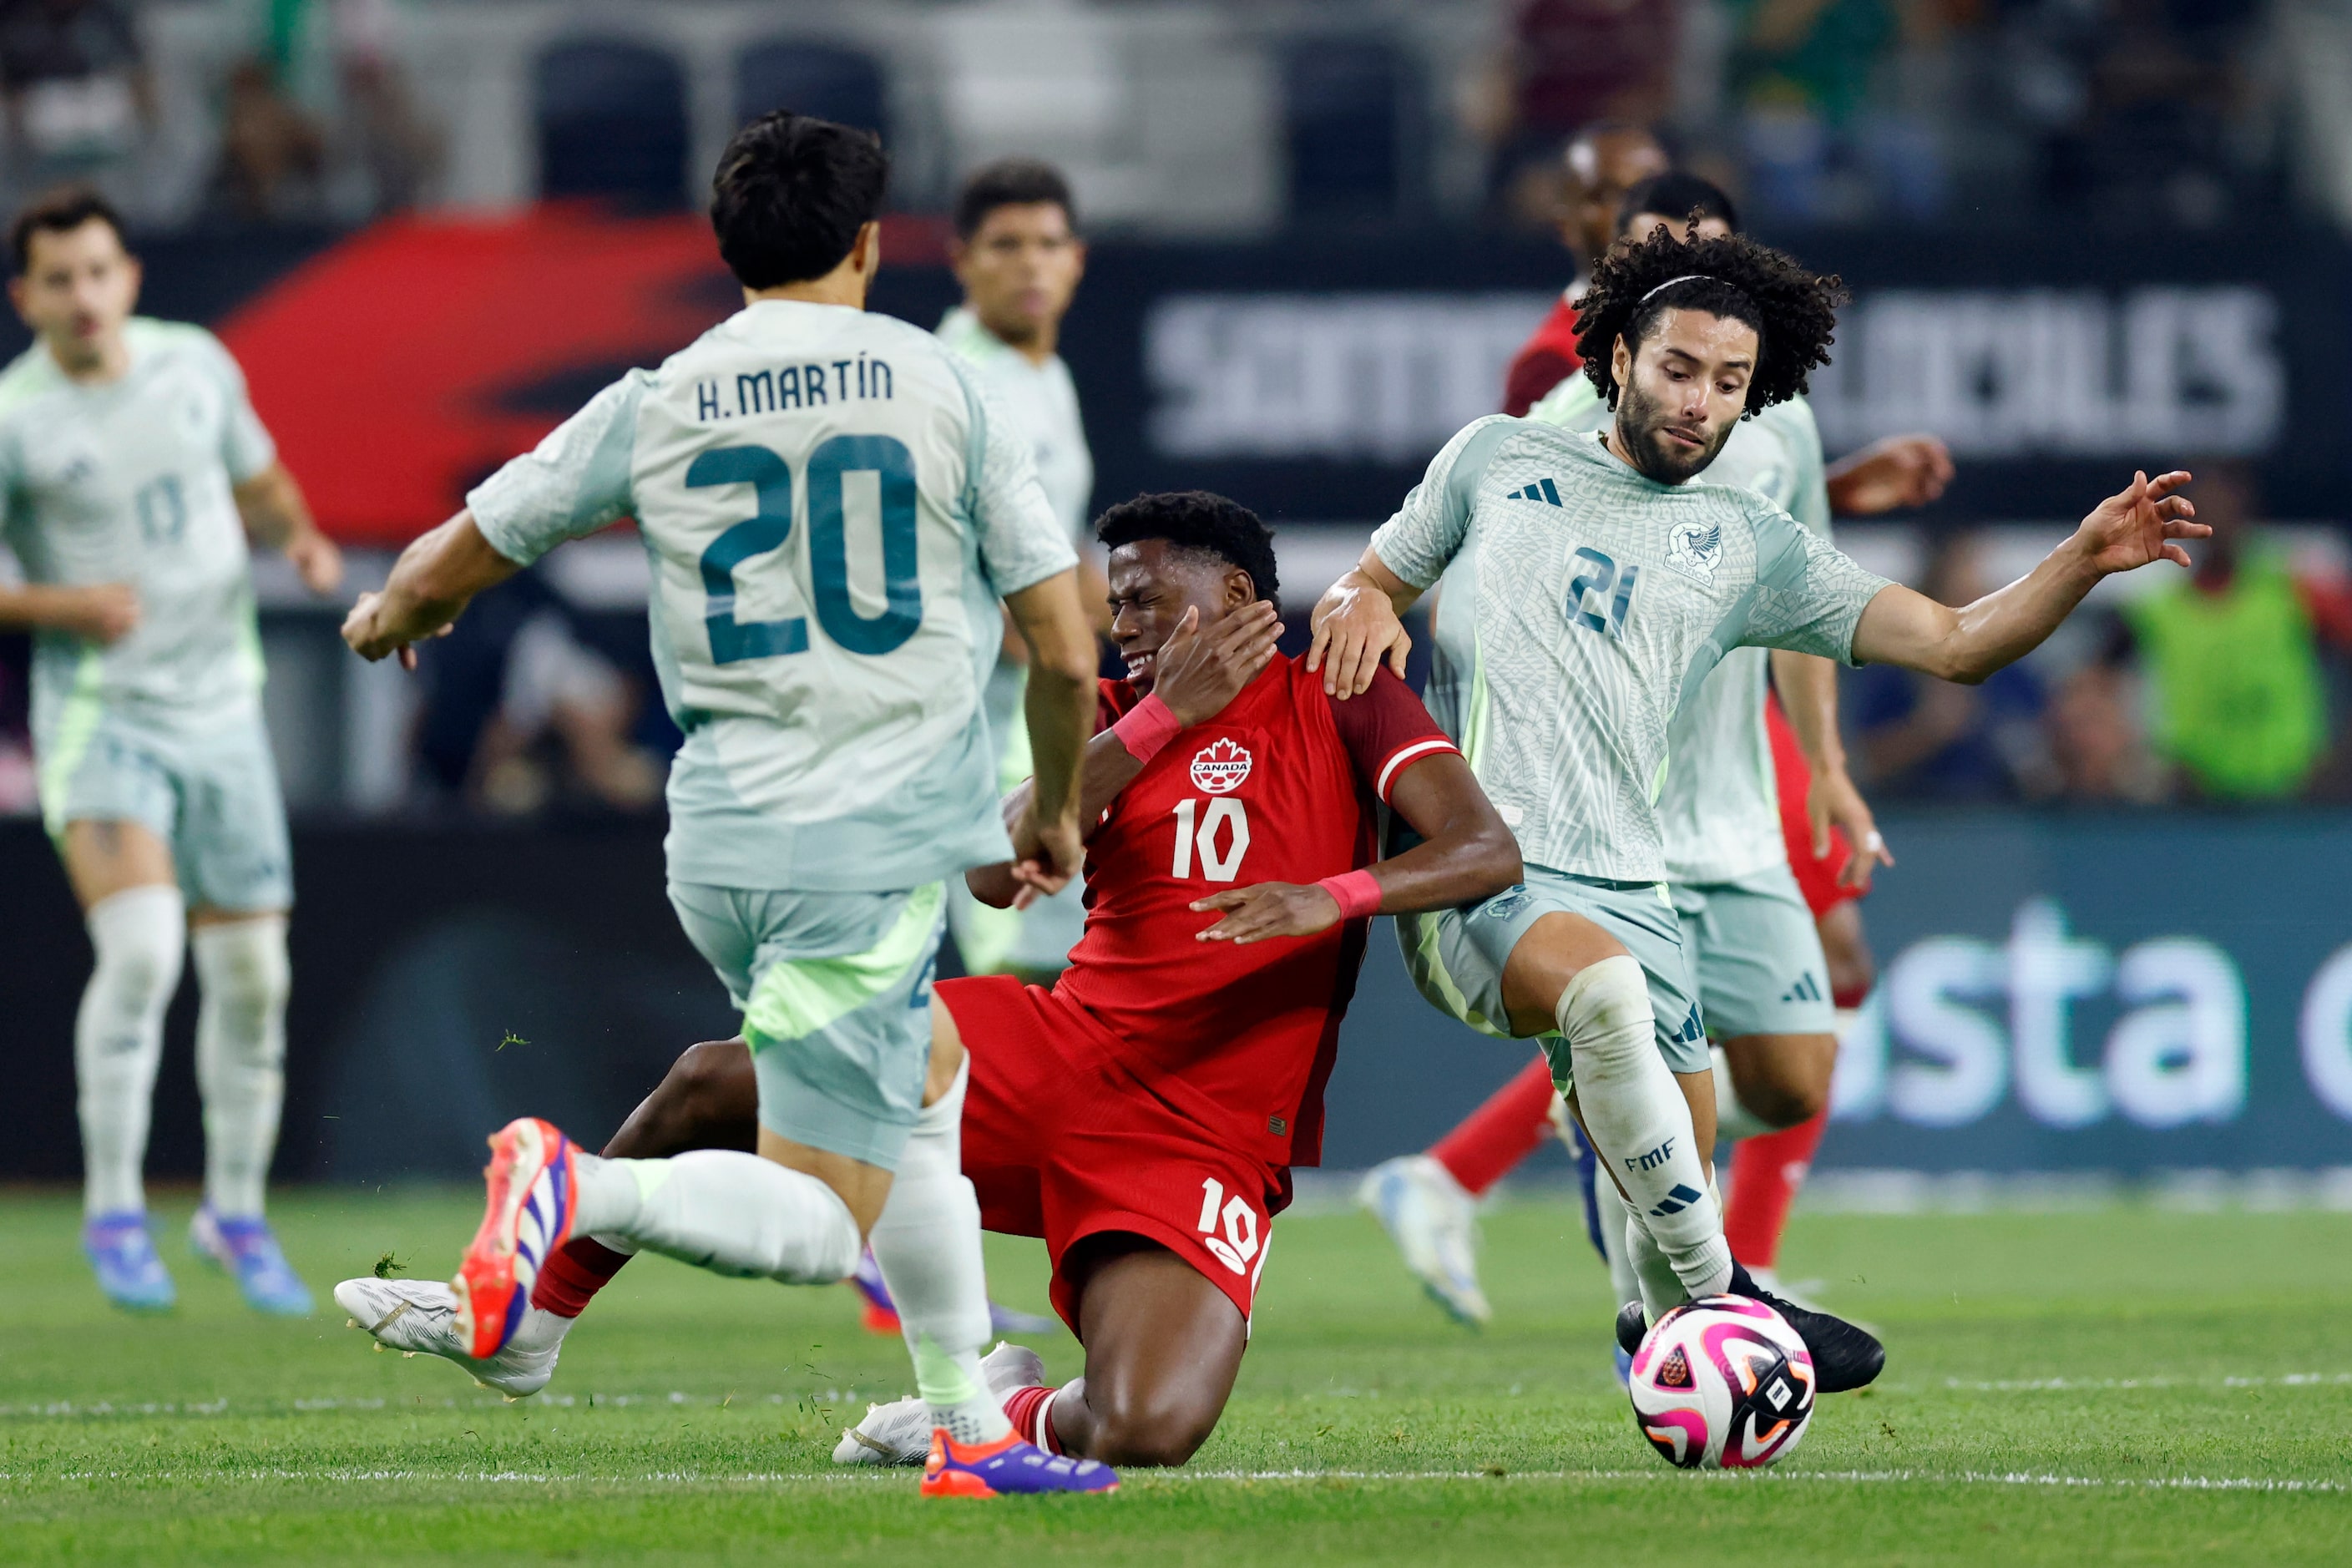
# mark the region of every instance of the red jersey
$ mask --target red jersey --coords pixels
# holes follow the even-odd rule
[[[1565,291],[1512,361],[1507,374],[1503,413],[1522,417],[1538,402],[1580,368],[1582,363],[1575,347],[1577,314]]]
[[[1410,689],[1383,668],[1368,692],[1342,703],[1329,699],[1299,658],[1278,658],[1213,719],[1174,736],[1120,794],[1087,843],[1088,920],[1055,990],[1103,1027],[1120,1059],[1154,1095],[1230,1146],[1276,1167],[1318,1163],[1324,1089],[1363,950],[1368,920],[1349,921],[1313,938],[1272,940],[1244,945],[1195,940],[1220,917],[1190,910],[1190,903],[1223,889],[1268,881],[1310,884],[1377,859],[1376,816],[1398,777],[1415,759],[1455,749]],[[1111,724],[1140,700],[1126,682],[1103,682],[1100,723]]]

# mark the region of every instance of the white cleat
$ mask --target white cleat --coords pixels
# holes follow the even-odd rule
[[[334,1289],[334,1300],[347,1312],[352,1326],[367,1330],[379,1344],[412,1356],[421,1352],[451,1360],[483,1384],[515,1400],[537,1393],[550,1382],[556,1366],[562,1338],[572,1321],[536,1309],[528,1310],[523,1322],[498,1355],[480,1361],[466,1354],[457,1329],[456,1298],[447,1285],[437,1281],[389,1280],[365,1277],[343,1281]]]
[[[1469,1326],[1483,1327],[1493,1313],[1478,1282],[1475,1259],[1475,1201],[1442,1164],[1424,1153],[1390,1158],[1365,1174],[1357,1200],[1379,1219],[1397,1247],[1409,1270],[1420,1279],[1430,1297],[1454,1318]]]
[[[864,1419],[845,1430],[832,1457],[836,1465],[921,1466],[927,1461],[931,1445],[932,1418],[928,1404],[918,1394],[883,1405],[870,1405]],[[1045,1381],[1044,1362],[1034,1350],[1003,1342],[980,1363],[984,1380],[1000,1398],[1017,1388],[1042,1386]]]

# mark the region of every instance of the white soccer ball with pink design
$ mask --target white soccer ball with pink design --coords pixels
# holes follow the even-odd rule
[[[1798,1447],[1814,1408],[1816,1379],[1811,1357],[1798,1333],[1769,1305],[1738,1296],[1701,1298],[1668,1311],[1650,1329],[1632,1363],[1628,1386],[1638,1426],[1659,1454],[1679,1468],[1758,1468],[1776,1463]]]

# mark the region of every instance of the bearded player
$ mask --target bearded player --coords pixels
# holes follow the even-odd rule
[[[1310,657],[1336,692],[1361,688],[1381,658],[1402,653],[1402,613],[1442,578],[1431,702],[1517,836],[1528,865],[1527,883],[1475,909],[1400,919],[1398,934],[1425,996],[1463,1021],[1498,1036],[1541,1037],[1557,1083],[1628,1209],[1627,1241],[1643,1296],[1619,1315],[1620,1343],[1631,1351],[1650,1321],[1691,1298],[1733,1292],[1775,1307],[1809,1345],[1824,1393],[1861,1386],[1884,1366],[1884,1348],[1860,1328],[1764,1291],[1729,1253],[1711,1170],[1717,1099],[1703,1015],[1670,898],[1657,799],[1672,716],[1730,648],[1753,646],[1891,664],[1973,683],[2036,647],[2105,575],[2187,555],[2179,540],[2207,534],[2179,491],[2188,475],[2137,476],[2024,579],[1956,611],[1866,572],[1755,491],[1697,480],[1743,416],[1804,392],[1809,369],[1825,362],[1843,288],[1742,236],[1685,239],[1655,233],[1603,258],[1581,305],[1580,353],[1614,417],[1592,436],[1495,416],[1452,439],[1358,563],[1318,604]]]
[[[1340,704],[1296,660],[1273,658],[1275,557],[1264,524],[1233,501],[1199,493],[1139,497],[1100,520],[1127,681],[1103,682],[1101,721],[1082,775],[1091,878],[1087,931],[1051,992],[1001,976],[944,981],[935,990],[934,1025],[942,1044],[959,1037],[972,1065],[963,1122],[963,1161],[990,1229],[1044,1237],[1054,1262],[1052,1301],[1086,1346],[1086,1375],[1053,1390],[1033,1352],[1001,1346],[984,1368],[1021,1432],[1042,1447],[1124,1464],[1182,1464],[1214,1428],[1236,1375],[1276,1214],[1289,1201],[1291,1167],[1318,1159],[1324,1087],[1371,913],[1450,907],[1499,892],[1519,876],[1516,847],[1454,748],[1400,680],[1381,673],[1364,696]],[[749,1143],[757,1089],[740,1041],[692,1047],[605,1151],[637,1157]],[[391,1345],[449,1355],[510,1393],[542,1387],[552,1364],[467,1363],[446,1328],[443,1287],[361,1279],[338,1290]],[[924,1409],[913,1399],[871,1410],[835,1451],[842,1463],[911,1463],[922,1458]],[[574,1241],[543,1271],[533,1308],[567,1326],[625,1259]],[[1375,861],[1375,820],[1384,808],[1412,830],[1409,849]],[[1007,867],[971,873],[973,890],[997,903],[1017,895]]]
[[[1769,1260],[1789,1205],[1762,1173],[1801,1171],[1819,1140],[1837,1047],[1837,1010],[1860,1005],[1858,993],[1838,999],[1837,979],[1852,965],[1827,960],[1797,867],[1831,852],[1831,837],[1861,851],[1839,855],[1828,875],[1858,896],[1886,855],[1870,812],[1847,775],[1837,728],[1835,668],[1828,659],[1784,650],[1769,655],[1759,648],[1731,652],[1677,710],[1667,741],[1671,762],[1658,804],[1666,861],[1712,1037],[1722,1134],[1741,1142],[1805,1130],[1745,1160],[1750,1176],[1735,1193],[1763,1205],[1769,1226],[1727,1220]],[[1369,1173],[1360,1193],[1433,1299],[1462,1321],[1482,1324],[1491,1313],[1475,1271],[1475,1200],[1563,1124],[1549,1064],[1540,1056],[1424,1153],[1387,1160]],[[1832,510],[1861,514],[1932,500],[1950,469],[1940,442],[1919,437],[1892,438],[1830,471],[1811,409],[1800,395],[1737,424],[1705,479],[1754,489],[1826,538]],[[1643,181],[1628,193],[1617,221],[1621,242],[1658,230],[1717,238],[1738,228],[1728,195],[1697,176],[1675,172]],[[1799,836],[1783,836],[1764,702],[1767,684],[1777,684],[1796,721],[1811,777],[1794,794]],[[1612,1186],[1597,1182],[1590,1152],[1571,1135],[1594,1238],[1622,1291],[1630,1287],[1622,1214]],[[1601,431],[1611,413],[1588,376],[1571,376],[1539,401],[1527,417],[1582,433]]]

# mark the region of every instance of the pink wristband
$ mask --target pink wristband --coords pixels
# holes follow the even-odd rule
[[[1383,895],[1378,880],[1369,869],[1360,868],[1319,880],[1316,885],[1329,892],[1339,905],[1343,920],[1367,918],[1378,912]]]
[[[1139,763],[1148,763],[1158,752],[1184,728],[1171,710],[1156,693],[1147,697],[1112,726],[1111,731]]]

